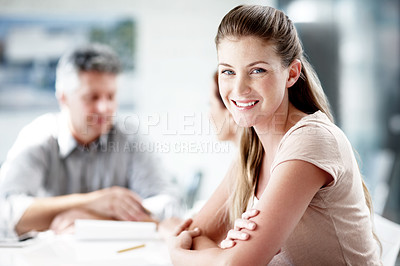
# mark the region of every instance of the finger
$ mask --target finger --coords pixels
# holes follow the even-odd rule
[[[124,199],[126,199],[131,202],[134,203],[136,203],[141,204],[142,202],[142,198],[138,195],[132,191],[128,189],[126,189],[126,193],[124,195]]]
[[[252,210],[247,211],[242,214],[242,218],[245,219],[249,219],[254,217],[258,215],[259,214],[259,210],[255,209],[250,209]]]
[[[141,219],[140,221],[147,222],[151,222],[156,223],[157,228],[158,228],[158,224],[161,222],[151,215],[148,215],[146,212]]]
[[[130,190],[129,189],[129,194],[130,198],[131,198],[137,202],[140,203],[142,202],[142,198],[137,194],[134,192]]]
[[[123,199],[121,203],[120,201],[119,204],[114,207],[115,210],[117,214],[123,218],[123,220],[128,220],[135,221],[142,220],[146,217],[142,207],[141,204],[136,201],[129,200]]]
[[[196,227],[197,228],[195,228],[192,230],[188,231],[192,238],[199,236],[201,233],[200,229]]]
[[[193,221],[191,218],[184,220],[180,225],[178,225],[174,231],[174,235],[177,236],[183,231],[187,229]]]
[[[154,218],[150,212],[145,210],[145,209],[139,207],[138,211],[135,213],[135,217],[134,217],[137,221],[154,222],[158,223],[158,221]]]
[[[52,221],[49,227],[49,229],[54,231],[58,228],[59,220],[60,220],[59,216],[56,216]]]
[[[61,234],[63,231],[74,223],[69,220],[70,219],[66,219],[63,217],[64,218],[59,218],[51,224],[50,229],[54,231],[54,233],[59,234]]]
[[[58,234],[73,234],[75,233],[75,229],[74,224],[72,224],[67,227],[58,232]]]
[[[234,230],[229,230],[227,235],[227,239],[234,240],[247,240],[249,238],[249,234],[245,233],[245,232]]]
[[[234,225],[234,230],[240,231],[242,229],[247,229],[252,231],[253,230],[256,228],[256,223],[255,223],[252,221],[245,219],[236,219]]]
[[[124,200],[125,205],[125,209],[129,216],[130,214],[131,218],[136,218],[136,220],[142,220],[148,217],[150,214],[143,206],[140,202],[137,201],[132,198],[128,198]]]
[[[113,206],[112,209],[113,213],[112,215],[119,220],[128,221],[137,221],[138,214],[140,210],[137,207],[129,205],[124,202],[117,206]]]
[[[122,220],[136,221],[148,219],[148,213],[146,216],[146,212],[144,208],[141,204],[142,200],[137,194],[127,188],[119,187],[113,187],[107,191],[110,193],[112,201],[111,200],[110,207],[111,215],[117,219]]]
[[[233,247],[235,244],[235,242],[234,241],[229,239],[227,239],[223,240],[220,244],[220,247],[223,249],[225,249]]]
[[[191,239],[192,238],[199,236],[201,233],[199,228],[196,228],[192,230],[183,230],[179,235],[179,237],[186,238],[188,235]]]

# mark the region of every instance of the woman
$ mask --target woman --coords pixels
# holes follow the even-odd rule
[[[361,176],[350,144],[340,129],[333,124],[327,101],[315,72],[304,57],[302,47],[293,24],[282,12],[270,7],[256,6],[238,6],[229,12],[221,21],[216,38],[220,93],[226,106],[239,126],[247,128],[242,136],[240,147],[240,160],[229,172],[219,187],[193,221],[187,220],[176,229],[175,236],[169,238],[168,244],[174,265],[380,265],[378,242],[374,238],[371,219],[371,201]],[[240,215],[251,208],[256,209],[245,213],[242,220]]]

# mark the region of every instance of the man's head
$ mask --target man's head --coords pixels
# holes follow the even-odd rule
[[[112,49],[107,46],[99,44],[89,44],[75,49],[65,54],[60,60],[57,67],[56,78],[56,95],[58,99],[62,110],[67,116],[68,120],[68,124],[72,134],[79,143],[83,144],[87,144],[95,140],[101,135],[109,131],[112,125],[113,117],[117,107],[116,97],[117,87],[117,77],[121,69],[120,61]]]

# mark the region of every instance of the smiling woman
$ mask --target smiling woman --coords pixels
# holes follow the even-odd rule
[[[363,182],[351,145],[341,130],[333,123],[326,98],[315,72],[303,56],[303,50],[292,21],[282,12],[271,7],[243,5],[232,9],[221,21],[216,38],[219,66],[219,85],[222,98],[237,124],[246,128],[242,136],[240,146],[240,159],[232,167],[223,181],[198,215],[177,227],[175,235],[168,240],[171,257],[175,265],[354,265],[380,265],[378,242],[374,239],[369,194]]]

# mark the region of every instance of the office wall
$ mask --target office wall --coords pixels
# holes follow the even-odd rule
[[[200,170],[204,176],[199,198],[205,198],[209,196],[223,176],[232,158],[234,148],[226,143],[219,145],[215,137],[213,129],[208,120],[208,100],[212,73],[216,67],[216,55],[214,43],[214,37],[219,23],[225,13],[238,4],[245,3],[253,3],[274,5],[274,1],[207,0],[197,1],[174,0],[170,1],[157,0],[153,1],[127,0],[87,0],[83,1],[75,0],[64,1],[44,0],[31,1],[27,0],[0,0],[0,15],[37,15],[84,16],[88,14],[103,17],[117,15],[133,16],[137,24],[137,67],[133,75],[124,84],[130,88],[124,88],[122,97],[127,97],[132,100],[134,108],[120,110],[120,116],[138,118],[143,132],[152,144],[170,148],[160,153],[165,166],[176,178],[179,183],[185,185]],[[42,113],[57,110],[46,108],[45,109],[0,111],[0,161],[4,161],[7,151],[11,146],[21,127]]]

